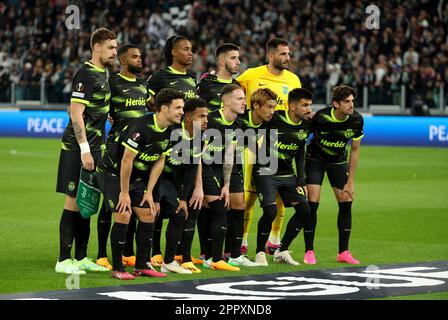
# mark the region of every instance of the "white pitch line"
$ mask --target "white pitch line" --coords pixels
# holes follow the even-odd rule
[[[16,156],[32,157],[49,158],[54,158],[54,156],[52,155],[37,153],[28,152],[20,151],[13,149],[9,151],[9,154]]]

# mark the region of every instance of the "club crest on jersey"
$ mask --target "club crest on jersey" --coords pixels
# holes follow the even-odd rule
[[[84,90],[84,86],[81,82],[77,84],[75,88],[76,88],[76,91],[81,92]]]
[[[354,136],[355,133],[354,133],[353,129],[347,129],[344,135],[345,135],[346,138],[350,138]]]
[[[288,86],[287,85],[283,85],[282,88],[283,95],[284,93],[285,95],[288,94],[289,90]]]
[[[306,139],[308,135],[307,131],[305,131],[301,129],[298,134],[298,136],[300,140],[304,140]]]
[[[166,140],[164,140],[160,142],[160,145],[162,149],[166,149],[168,145],[169,141],[167,138]]]

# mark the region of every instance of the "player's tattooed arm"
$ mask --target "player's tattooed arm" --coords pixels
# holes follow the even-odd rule
[[[91,171],[95,169],[95,164],[89,148],[88,142],[86,136],[86,130],[83,115],[86,105],[76,102],[71,102],[70,107],[70,116],[75,136],[77,141],[80,146],[81,152],[81,159],[83,167],[87,170]]]
[[[85,105],[77,102],[71,102],[71,103],[68,109],[69,111],[70,119],[71,119],[74,131],[78,144],[80,144],[87,141],[84,121],[83,114],[85,107]]]
[[[73,127],[76,138],[79,143],[81,141],[84,142],[88,139],[86,139],[86,134],[85,130],[81,125],[74,121],[73,123]]]
[[[225,149],[225,153],[223,167],[223,176],[224,184],[230,184],[230,179],[233,166],[233,162],[234,154],[235,147],[233,143],[230,143]]]

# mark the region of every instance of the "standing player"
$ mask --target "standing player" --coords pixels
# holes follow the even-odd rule
[[[162,88],[171,88],[182,92],[185,94],[185,98],[192,98],[196,97],[196,77],[189,69],[192,63],[193,59],[192,45],[188,38],[180,35],[169,37],[164,48],[164,56],[166,67],[153,73],[147,81],[147,86],[149,93],[154,97]]]
[[[143,276],[162,277],[167,275],[156,271],[146,262],[151,243],[154,227],[155,211],[152,191],[154,185],[157,180],[152,177],[159,177],[153,171],[163,167],[164,159],[163,153],[168,149],[171,131],[169,127],[176,123],[180,123],[183,112],[183,93],[169,89],[163,89],[156,97],[156,113],[145,115],[131,122],[128,128],[122,131],[119,136],[102,158],[97,168],[99,185],[104,195],[106,205],[113,214],[114,222],[111,233],[111,242],[113,265],[112,277],[123,280],[132,280],[136,276]],[[122,263],[123,248],[126,242],[127,227],[131,216],[131,209],[135,212],[139,220],[136,232],[136,262],[133,275],[126,272]]]
[[[239,84],[232,76],[239,72],[240,63],[239,56],[239,47],[231,43],[225,43],[218,46],[215,51],[217,70],[216,74],[206,73],[202,76],[201,80],[197,86],[197,93],[203,100],[207,101],[209,112],[222,108],[221,93],[222,88],[228,84]],[[201,252],[201,256],[203,256],[205,246],[204,231],[202,230],[203,220],[209,208],[203,207],[198,218],[198,232]],[[229,233],[227,233],[226,246],[229,242]]]
[[[104,142],[105,126],[109,109],[110,91],[105,66],[113,66],[117,51],[116,35],[108,29],[100,28],[93,32],[90,41],[92,53],[92,59],[84,63],[75,73],[72,86],[73,90],[68,111],[70,119],[62,138],[62,148],[60,154],[57,185],[56,191],[66,194],[64,209],[61,217],[59,229],[60,251],[59,258],[55,268],[56,272],[64,273],[85,274],[84,270],[99,271],[107,271],[107,268],[99,266],[87,258],[87,248],[90,232],[90,218],[84,220],[76,203],[76,198],[81,166],[88,171],[93,171],[101,156],[101,146]],[[76,241],[75,250],[75,259],[71,261],[71,248],[74,240]]]
[[[166,66],[162,69],[155,72],[147,81],[148,92],[154,97],[158,92],[164,88],[169,88],[183,92],[185,98],[196,98],[196,78],[194,73],[189,70],[193,60],[192,44],[187,37],[180,35],[176,35],[167,39],[163,52]],[[154,243],[153,247],[154,251],[150,259],[153,266],[162,266],[163,260],[160,250],[160,241],[163,224],[163,219],[157,219],[154,235]],[[152,105],[155,99],[151,99]]]
[[[230,223],[237,223],[239,215],[243,216],[245,207],[242,181],[237,169],[233,164],[235,153],[235,134],[236,124],[235,120],[238,114],[243,114],[245,109],[245,98],[243,90],[237,85],[229,84],[222,89],[221,96],[223,103],[223,108],[210,113],[208,117],[208,129],[206,135],[206,146],[203,153],[202,173],[204,194],[209,209],[203,220],[203,229],[206,233],[205,256],[204,267],[210,267],[218,270],[239,271],[240,269],[225,262],[222,258],[224,241],[227,230],[227,208],[231,209],[229,215],[237,217],[235,219],[229,218]]]
[[[131,120],[142,116],[148,110],[146,106],[149,97],[144,80],[138,78],[136,75],[140,73],[143,68],[140,50],[134,44],[126,44],[119,47],[118,52],[118,58],[121,68],[120,72],[112,75],[109,79],[109,83],[111,91],[111,98],[109,114],[113,121],[106,143],[106,150],[113,143],[125,126],[127,126]],[[101,209],[97,222],[98,244],[98,254],[96,263],[111,270],[113,269],[107,258],[107,238],[108,240],[111,224],[111,213]],[[123,261],[127,266],[135,266],[135,258],[133,246],[136,221],[134,215],[131,218],[128,229],[128,236],[124,252]]]
[[[239,54],[239,47],[231,43],[225,43],[218,46],[215,51],[215,55],[217,66],[217,70],[215,74],[209,73],[205,73],[197,86],[197,94],[208,103],[209,112],[211,112],[221,108],[221,91],[224,86],[228,84],[238,84],[238,82],[232,77],[239,72],[240,65]]]
[[[159,187],[161,214],[168,217],[169,221],[166,232],[166,248],[161,269],[164,272],[187,273],[198,273],[202,272],[192,263],[191,249],[197,217],[203,200],[202,180],[200,159],[203,146],[202,133],[207,127],[207,118],[208,114],[206,101],[198,98],[193,98],[186,101],[184,107],[184,117],[180,125],[175,125],[171,136],[172,148],[167,151],[165,165],[160,180]],[[182,240],[181,250],[183,255],[181,265],[174,259],[178,243]]]
[[[290,51],[288,42],[282,39],[275,38],[268,41],[266,45],[266,51],[268,59],[268,64],[258,67],[248,69],[236,79],[245,91],[247,100],[248,107],[250,107],[251,96],[258,88],[268,88],[277,94],[277,101],[276,110],[287,110],[288,102],[288,94],[292,89],[301,87],[301,83],[299,77],[288,70],[290,58]],[[254,211],[254,205],[256,198],[256,191],[251,183],[252,179],[252,166],[246,158],[244,167],[245,199],[247,206],[245,214],[245,226],[242,250],[243,253],[247,252],[247,239]],[[271,235],[267,244],[267,248],[271,254],[279,246],[280,238],[280,233],[285,209],[279,197],[277,197],[278,213],[272,227]]]
[[[245,111],[243,115],[239,115],[237,119],[238,127],[244,131],[243,137],[248,139],[244,141],[244,148],[248,150],[249,155],[255,159],[257,148],[257,142],[260,135],[260,131],[266,130],[267,123],[272,119],[276,103],[277,96],[271,89],[265,88],[254,92],[251,98],[251,109]],[[245,257],[245,255],[241,255],[241,245],[244,228],[244,217],[242,214],[236,215],[228,215],[229,222],[226,240],[225,252],[229,252],[230,256],[229,260],[229,264],[236,266],[242,265],[245,266],[258,266],[258,264],[252,262]],[[238,142],[237,148],[241,145]]]
[[[304,225],[309,220],[310,212],[306,196],[307,193],[305,183],[304,166],[305,144],[310,130],[312,113],[311,106],[312,95],[307,89],[297,88],[288,93],[288,110],[276,111],[272,119],[269,123],[269,129],[263,139],[268,155],[270,163],[266,164],[257,163],[253,169],[254,180],[259,199],[263,210],[263,214],[258,223],[256,258],[256,262],[264,266],[268,265],[265,254],[265,244],[277,213],[277,206],[275,202],[276,193],[280,195],[285,206],[292,206],[295,210],[294,215],[290,218],[285,235],[280,246],[274,253],[274,262],[284,262],[294,265],[300,264],[293,260],[288,250],[288,246]],[[277,162],[277,168],[271,165],[275,158]],[[296,169],[294,173],[293,162],[295,162]],[[277,134],[273,134],[272,130],[277,130]]]
[[[336,261],[351,264],[359,264],[358,260],[354,259],[348,249],[351,229],[351,209],[354,196],[354,183],[356,170],[359,158],[361,140],[363,136],[363,118],[354,108],[354,101],[357,92],[351,87],[343,85],[335,87],[332,91],[332,107],[325,108],[317,111],[313,119],[313,137],[307,149],[306,162],[306,181],[309,194],[309,202],[311,210],[311,224],[305,227],[305,241],[306,253],[303,261],[308,264],[315,264],[316,262],[313,245],[314,240],[315,228],[317,221],[317,210],[319,205],[321,185],[326,171],[338,203],[339,209],[337,222],[339,233],[339,254]],[[347,143],[352,139],[350,155],[347,150]]]

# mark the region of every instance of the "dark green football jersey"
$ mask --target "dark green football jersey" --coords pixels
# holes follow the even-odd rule
[[[117,73],[110,77],[109,81],[111,92],[110,110],[109,113],[113,120],[113,124],[109,133],[107,144],[109,146],[125,126],[129,124],[130,120],[143,116],[148,111],[146,104],[150,97],[144,80],[138,78],[132,79]]]
[[[196,98],[196,79],[195,75],[191,71],[183,73],[176,70],[171,67],[167,67],[157,71],[147,80],[147,85],[148,91],[153,97],[161,90],[165,88],[169,88],[177,90],[182,92],[185,94],[185,98]]]
[[[363,117],[356,111],[344,120],[339,120],[334,116],[334,107],[327,107],[316,112],[312,120],[313,124],[312,128],[313,136],[309,145],[307,148],[307,153],[306,157],[312,159],[332,163],[347,163],[348,159],[347,144],[350,139],[357,140],[361,139],[364,135],[363,130]]]
[[[246,110],[243,115],[238,115],[236,121],[237,125],[236,136],[237,145],[236,150],[236,157],[243,157],[242,151],[243,152],[245,148],[249,148],[255,155],[257,152],[257,142],[260,136],[260,135],[264,135],[267,127],[267,122],[262,122],[257,125],[254,124],[252,118],[253,114],[253,110]],[[242,163],[242,158],[238,158],[238,163]]]
[[[170,127],[163,129],[159,128],[156,121],[156,114],[145,114],[145,115],[130,122],[129,126],[124,129],[113,144],[109,147],[107,151],[100,161],[97,168],[97,172],[120,175],[121,162],[125,148],[137,154],[133,163],[133,168],[131,176],[131,182],[139,178],[147,182],[149,177],[150,169],[153,165],[169,147],[171,129]]]
[[[109,110],[110,96],[110,89],[107,77],[106,69],[100,68],[89,62],[85,62],[75,73],[72,84],[71,102],[77,102],[85,105],[85,109],[83,113],[84,122],[87,140],[92,151],[99,151],[105,140],[105,126]],[[62,141],[62,149],[76,151],[80,150],[74,131],[71,118],[63,134]]]
[[[179,197],[182,201],[190,193],[195,185],[198,165],[200,160],[204,142],[202,138],[202,133],[200,133],[196,136],[190,137],[186,130],[184,121],[179,125],[173,126],[171,137],[171,147],[165,153],[166,157],[163,175],[166,177],[170,178],[174,181],[179,192]]]
[[[206,73],[201,79],[197,86],[197,91],[198,96],[206,101],[208,105],[209,112],[211,112],[221,108],[222,104],[220,94],[223,87],[228,84],[233,84],[240,85],[235,79],[229,80],[219,79],[215,74]]]
[[[209,112],[207,129],[204,134],[204,138],[207,145],[202,155],[203,163],[205,165],[222,166],[224,160],[226,143],[236,143],[235,136],[235,130],[237,127],[236,120],[232,121],[227,121],[223,114],[223,110],[220,109],[210,113]]]
[[[245,132],[246,132],[246,137],[244,145],[247,146],[247,143],[249,139],[253,140],[252,142],[257,141],[259,137],[260,133],[261,133],[268,127],[268,123],[266,122],[261,122],[260,124],[256,125],[254,124],[252,119],[253,115],[253,111],[251,110],[246,110],[243,115],[238,115],[237,120],[236,118],[237,127]]]
[[[172,139],[170,149],[166,153],[166,158],[164,172],[170,173],[183,171],[187,170],[188,165],[193,164],[197,165],[201,156],[203,144],[204,144],[202,137],[200,135],[196,137],[190,137],[186,131],[185,124],[183,121],[181,124],[173,126],[171,135]]]
[[[263,150],[266,150],[266,153],[271,162],[274,161],[278,161],[278,165],[277,170],[271,172],[275,175],[288,175],[295,174],[293,162],[295,160],[298,167],[297,176],[303,180],[303,165],[305,145],[311,128],[311,121],[307,121],[303,120],[295,124],[290,118],[287,111],[283,110],[280,110],[275,112],[264,137],[261,145]],[[259,166],[267,167],[270,165],[260,162]],[[272,130],[277,130],[277,134],[273,134]],[[259,153],[257,160],[261,158]],[[300,185],[304,185],[303,181]]]

